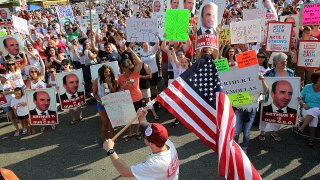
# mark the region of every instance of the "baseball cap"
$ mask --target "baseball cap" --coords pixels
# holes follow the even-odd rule
[[[163,147],[168,139],[168,134],[167,130],[163,125],[158,123],[154,123],[142,122],[140,125],[142,131],[145,138],[150,142],[158,146],[159,147]]]
[[[53,39],[58,39],[58,36],[57,35],[53,35]]]

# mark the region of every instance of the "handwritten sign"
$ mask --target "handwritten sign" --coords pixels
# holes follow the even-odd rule
[[[12,15],[12,19],[14,28],[17,32],[24,34],[29,35],[28,24],[27,20],[16,16]]]
[[[243,12],[243,20],[246,21],[250,20],[261,19],[263,23],[264,22],[266,18],[266,9],[244,9]]]
[[[74,17],[73,13],[72,8],[70,5],[70,4],[66,5],[60,6],[55,6],[56,10],[60,25],[64,27],[67,24],[74,23]]]
[[[231,42],[230,32],[230,28],[224,28],[222,29],[221,30],[219,36],[219,43],[223,43],[224,42],[226,44],[230,44]]]
[[[250,50],[252,51],[247,51],[236,55],[236,60],[238,64],[239,69],[240,68],[243,68],[254,65],[258,64],[257,56],[256,55],[256,51],[254,50]]]
[[[297,66],[300,67],[310,67],[319,68],[320,66],[320,42],[314,41],[299,41],[299,45],[298,60]]]
[[[103,104],[105,108],[113,128],[116,127],[125,125],[130,121],[136,116],[136,112],[135,111],[130,93],[127,89],[126,91],[122,91],[114,93],[109,94],[101,98]],[[137,123],[137,122],[138,121],[134,122]]]
[[[157,27],[157,19],[151,18],[131,18],[126,21],[126,29],[127,41],[132,42],[156,42],[157,40],[157,38],[156,34],[158,30]]]
[[[237,22],[232,22],[230,26],[231,34],[231,44],[243,44],[257,42],[261,42],[261,20],[251,20],[247,21]]]
[[[300,5],[301,25],[302,24],[303,26],[308,25],[316,25],[320,24],[320,4],[306,4],[304,5]]]
[[[7,32],[6,29],[1,29],[0,32],[0,37],[4,37],[7,36]]]
[[[167,40],[184,41],[188,40],[189,36],[188,34],[189,24],[190,13],[189,10],[184,10],[168,10],[166,11],[165,26],[165,32],[166,36],[165,39]]]
[[[230,70],[229,63],[228,65],[228,60],[225,58],[221,59],[214,60],[214,62],[219,73],[220,72],[229,72]]]
[[[90,19],[90,11],[85,11],[85,15],[81,16],[78,17],[79,21],[80,28],[83,32],[87,32],[87,31],[90,27],[91,26]],[[92,28],[95,32],[99,27],[99,18],[98,14],[95,10],[91,10],[92,22]]]
[[[164,12],[159,12],[157,13],[152,13],[152,18],[158,19],[157,20],[157,27],[158,31],[157,31],[159,34],[161,38],[163,38],[164,32],[165,17],[166,13]]]
[[[270,22],[268,25],[268,29],[266,47],[266,51],[281,52],[289,52],[290,50],[291,39],[293,31],[292,32],[293,24],[294,23],[288,23],[280,22],[278,23],[274,22]]]
[[[228,96],[232,105],[233,106],[237,107],[237,106],[250,104],[251,102],[251,97],[249,92],[241,92],[243,93],[229,94]]]

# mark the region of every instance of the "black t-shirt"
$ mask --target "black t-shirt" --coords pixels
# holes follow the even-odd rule
[[[107,52],[105,51],[99,50],[98,55],[99,59],[101,60],[105,58],[108,61],[113,62],[111,61],[116,61],[120,62],[121,61],[121,57],[117,52],[113,51],[112,52],[112,53]]]

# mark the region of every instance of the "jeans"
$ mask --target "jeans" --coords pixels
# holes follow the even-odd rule
[[[256,113],[256,111],[248,112],[247,111],[249,120],[247,119],[243,119],[243,116],[245,112],[240,111],[239,110],[235,110],[236,118],[236,128],[234,136],[234,140],[238,143],[240,133],[243,132],[243,142],[242,147],[243,149],[247,149],[249,144],[250,138],[250,130],[255,119]]]

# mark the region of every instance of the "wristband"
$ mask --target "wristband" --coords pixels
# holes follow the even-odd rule
[[[113,154],[115,152],[114,149],[109,149],[107,153],[107,156],[109,156]]]

